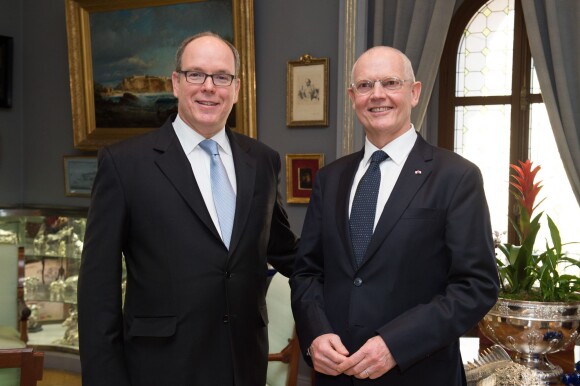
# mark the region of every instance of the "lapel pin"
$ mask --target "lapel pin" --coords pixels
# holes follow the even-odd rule
[[[415,170],[415,175],[421,175],[422,173],[422,171],[420,170]]]

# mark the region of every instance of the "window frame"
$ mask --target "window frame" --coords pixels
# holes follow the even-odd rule
[[[531,103],[543,103],[542,94],[531,94],[531,54],[522,9],[521,0],[514,0],[514,36],[512,78],[512,95],[492,96],[456,96],[456,75],[458,51],[459,45],[467,25],[475,15],[489,0],[464,1],[458,9],[451,21],[440,64],[440,72],[438,126],[438,146],[454,151],[455,111],[456,106],[483,105],[511,105],[510,132],[510,146],[509,163],[515,163],[519,160],[525,160],[529,158],[530,121],[529,120]],[[517,205],[514,198],[510,193],[508,204],[512,210],[512,214],[517,214]],[[517,236],[512,227],[508,227],[508,241],[515,242]],[[510,174],[509,165],[506,165],[506,176]]]

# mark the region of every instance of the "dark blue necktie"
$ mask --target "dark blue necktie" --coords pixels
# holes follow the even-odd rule
[[[370,164],[367,170],[359,182],[353,201],[351,211],[349,224],[352,244],[355,255],[357,266],[360,266],[373,233],[377,201],[381,178],[380,163],[387,159],[388,155],[380,149],[372,154]]]

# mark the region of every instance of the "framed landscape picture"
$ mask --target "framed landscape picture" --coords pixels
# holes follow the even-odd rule
[[[105,145],[158,128],[177,110],[177,101],[173,94],[171,75],[175,68],[175,54],[180,44],[185,38],[204,31],[213,31],[234,44],[240,53],[241,59],[240,77],[241,87],[238,101],[228,120],[228,125],[233,129],[256,138],[255,91],[255,64],[253,22],[253,0],[119,0],[113,1],[91,0],[66,0],[66,11],[73,131],[75,148],[85,150],[96,150]]]
[[[63,156],[64,170],[65,194],[67,196],[80,197],[90,197],[92,187],[97,170],[97,157],[87,156]]]

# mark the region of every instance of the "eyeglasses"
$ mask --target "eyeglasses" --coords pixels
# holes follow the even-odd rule
[[[211,74],[207,74],[202,72],[196,71],[180,71],[182,70],[176,72],[183,74],[187,82],[193,84],[201,84],[205,83],[207,77],[211,77],[214,86],[219,87],[225,87],[230,86],[235,78],[235,75],[223,73]]]
[[[395,91],[400,90],[405,82],[413,82],[413,80],[403,80],[396,77],[388,77],[386,78],[380,79],[372,81],[373,80],[361,80],[351,84],[351,89],[360,95],[365,95],[370,93],[374,90],[375,83],[379,82],[385,91]]]

